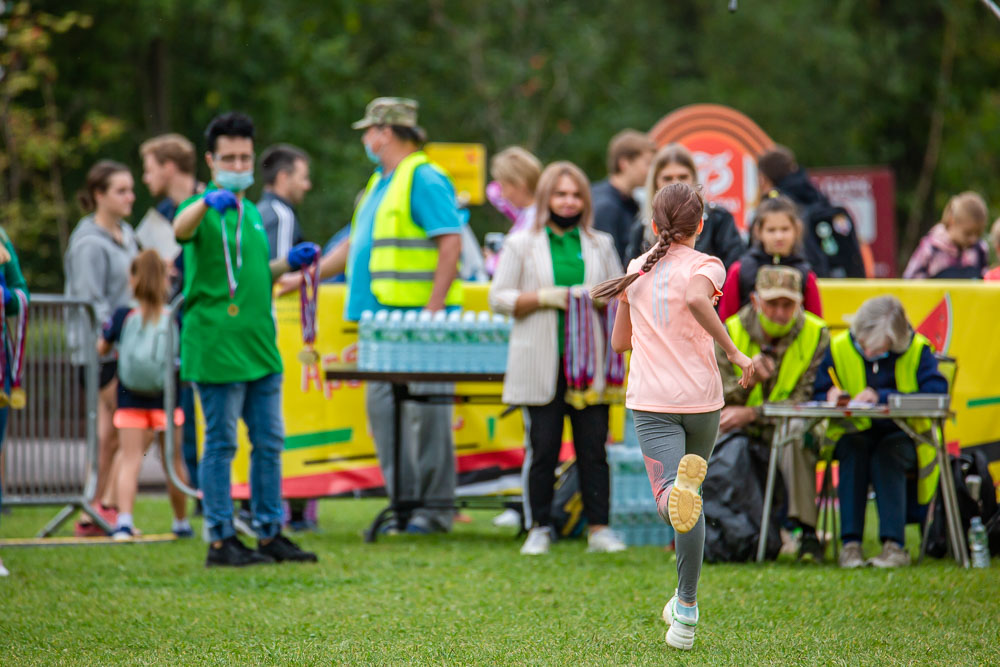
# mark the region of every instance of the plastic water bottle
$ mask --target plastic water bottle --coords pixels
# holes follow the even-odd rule
[[[390,313],[386,331],[385,340],[388,348],[386,353],[387,363],[387,370],[392,371],[399,371],[403,370],[401,357],[404,349],[402,342],[403,328],[403,312],[400,310],[394,310]]]
[[[362,314],[359,324],[358,369],[367,371],[373,369],[372,354],[372,350],[374,342],[374,313],[369,310],[365,310]]]
[[[415,360],[414,370],[418,372],[424,372],[432,370],[433,354],[433,313],[425,310],[420,312],[416,322],[415,333],[415,339],[412,345],[415,351],[413,356]]]
[[[491,356],[494,372],[505,372],[507,363],[509,340],[511,326],[511,322],[509,318],[500,314],[494,314],[493,318],[494,326],[494,349]]]
[[[462,372],[466,358],[466,348],[462,325],[462,311],[454,311],[448,314],[447,323],[447,347],[442,358],[443,372]]]
[[[471,310],[463,312],[462,317],[461,334],[464,350],[463,349],[464,360],[461,366],[461,372],[478,372],[479,360],[478,330],[477,313]]]
[[[494,335],[494,328],[491,314],[486,311],[480,311],[476,317],[475,334],[476,342],[475,346],[476,350],[474,358],[474,371],[482,373],[493,371]]]
[[[400,340],[401,350],[400,357],[403,371],[415,371],[418,363],[417,354],[417,326],[419,313],[415,310],[409,310],[404,313]]]
[[[446,370],[447,363],[446,363],[449,353],[449,339],[447,315],[446,311],[438,311],[433,315],[431,333],[432,345],[428,354],[429,358],[428,370],[434,372],[442,372]]]
[[[981,517],[977,515],[972,517],[968,533],[968,540],[971,558],[971,567],[976,568],[987,568],[990,564],[990,555],[987,535]],[[982,478],[977,475],[968,475],[965,479],[966,486],[973,501],[979,506]]]
[[[373,322],[372,351],[370,356],[372,369],[376,371],[387,371],[389,365],[387,352],[388,346],[386,340],[389,311],[385,310],[380,310],[375,314]]]

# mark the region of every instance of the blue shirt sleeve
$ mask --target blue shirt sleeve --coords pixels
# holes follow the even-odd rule
[[[948,385],[946,380],[938,368],[938,364],[937,360],[929,346],[925,346],[922,351],[917,371],[917,377],[919,393],[942,394],[948,393]]]
[[[125,307],[121,307],[114,311],[111,318],[103,325],[102,336],[108,343],[116,343],[120,338],[124,322],[126,318],[132,309]]]
[[[461,232],[462,224],[456,204],[454,188],[449,179],[429,164],[419,165],[415,170],[411,193],[411,211],[415,223],[425,230],[429,238],[447,234],[456,234]]]
[[[818,368],[814,383],[814,400],[826,400],[828,392],[834,386],[830,377],[829,369],[833,367],[832,354],[829,348],[828,348]]]

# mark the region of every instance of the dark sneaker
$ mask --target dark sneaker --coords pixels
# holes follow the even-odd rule
[[[214,548],[210,543],[206,560],[206,567],[220,566],[229,567],[238,567],[262,564],[273,563],[275,559],[269,556],[246,547],[237,537],[231,536],[223,540],[220,548]]]
[[[279,534],[266,544],[258,542],[258,552],[269,557],[278,562],[290,561],[295,562],[317,562],[318,559],[316,554],[302,550],[294,543],[283,535]]]
[[[799,561],[807,563],[809,562],[822,563],[824,556],[824,550],[815,533],[807,533],[803,532],[799,546],[797,557]]]
[[[184,527],[178,528],[172,530],[173,534],[179,539],[186,539],[194,537],[194,531],[189,525]]]

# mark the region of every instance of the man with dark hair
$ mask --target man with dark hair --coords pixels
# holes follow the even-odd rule
[[[302,150],[288,144],[278,144],[265,149],[260,161],[260,169],[265,191],[257,204],[269,242],[272,260],[286,255],[292,247],[305,240],[295,210],[312,186],[310,178],[310,163],[308,155]]]
[[[205,192],[182,203],[173,223],[175,235],[183,247],[185,271],[184,289],[185,305],[181,344],[181,377],[196,384],[205,420],[204,452],[199,469],[205,519],[210,541],[206,566],[240,566],[279,561],[316,561],[316,555],[302,550],[281,534],[281,455],[285,438],[281,407],[282,365],[276,343],[276,332],[272,309],[272,283],[280,274],[313,262],[316,250],[309,243],[293,247],[286,257],[269,262],[268,242],[257,209],[244,195],[253,182],[253,125],[249,116],[231,111],[214,118],[207,128],[205,159],[213,178]],[[237,444],[237,422],[244,419],[252,446],[250,465],[253,522],[259,541],[257,551],[246,548],[234,534],[230,471]]]
[[[804,227],[803,251],[817,277],[852,278],[864,278],[866,273],[860,245],[855,226],[846,209],[832,204],[829,200],[809,179],[805,170],[798,165],[794,153],[786,146],[777,145],[760,156],[757,161],[759,190],[762,197],[772,190],[776,190],[791,199],[797,205]]]
[[[616,247],[623,265],[628,265],[627,250],[630,238],[630,232],[639,210],[639,205],[633,197],[633,191],[644,184],[656,146],[646,134],[630,129],[626,129],[616,134],[609,143],[607,155],[608,169],[608,179],[591,185],[595,228],[608,233],[614,238]]]

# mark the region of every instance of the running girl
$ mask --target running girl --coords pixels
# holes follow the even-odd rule
[[[631,262],[627,276],[602,283],[592,290],[592,298],[607,300],[618,296],[621,301],[612,333],[612,347],[619,352],[632,350],[625,405],[634,411],[636,431],[660,515],[675,528],[678,588],[663,610],[663,619],[669,626],[665,641],[672,647],[691,650],[698,621],[697,590],[704,548],[705,530],[699,488],[707,471],[707,464],[716,440],[723,400],[721,379],[714,352],[713,338],[725,350],[728,359],[742,370],[741,385],[747,386],[753,373],[753,361],[736,348],[713,307],[726,274],[721,260],[693,250],[697,235],[701,231],[704,202],[699,193],[686,183],[674,183],[659,190],[652,203],[652,224],[659,241],[651,250]]]
[[[164,349],[165,327],[174,326],[164,306],[169,283],[165,265],[156,251],[146,250],[139,254],[131,264],[129,280],[137,306],[118,308],[105,326],[98,344],[98,354],[107,355],[114,344],[118,344],[118,379],[117,406],[113,418],[114,426],[119,429],[120,441],[114,484],[119,511],[112,537],[119,540],[131,539],[135,533],[132,513],[137,491],[139,472],[144,454],[154,439],[165,430],[166,418],[162,389],[168,361],[176,358],[176,351]],[[183,493],[168,481],[168,491],[174,514],[173,531],[178,537],[190,537],[194,534],[186,517],[186,499]],[[187,483],[181,443],[181,429],[177,428],[172,464],[181,480]],[[179,407],[174,414],[174,424],[179,427],[184,423],[183,412]]]

